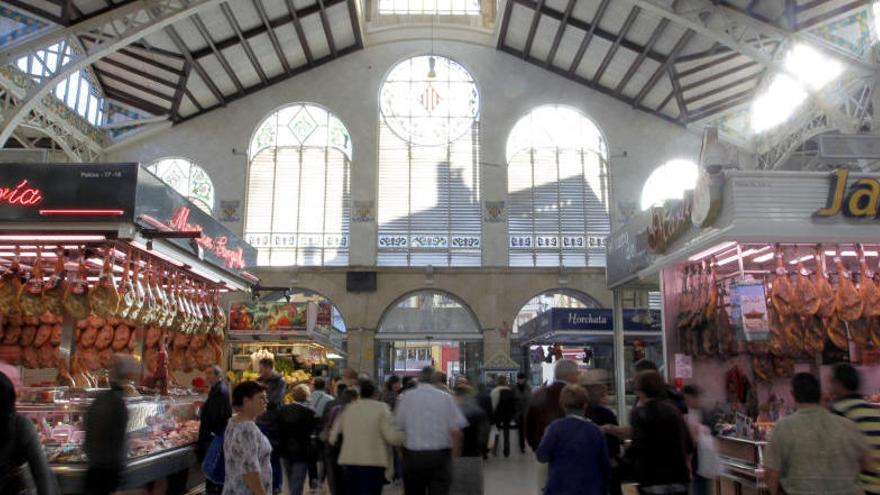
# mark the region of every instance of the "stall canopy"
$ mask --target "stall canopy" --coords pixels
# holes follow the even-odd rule
[[[149,252],[209,282],[224,285],[229,289],[243,289],[257,281],[246,269],[256,265],[256,250],[216,220],[136,163],[111,164],[4,164],[0,182],[0,243],[12,245],[28,241],[47,241],[57,241],[56,245],[114,244],[117,250],[124,252],[130,247]]]
[[[547,345],[555,343],[578,344],[591,342],[597,335],[607,335],[614,331],[612,310],[604,308],[554,308],[544,312],[519,327],[519,341],[521,345]],[[641,309],[623,309],[624,332],[648,332],[659,333],[661,329],[661,315],[659,310]]]

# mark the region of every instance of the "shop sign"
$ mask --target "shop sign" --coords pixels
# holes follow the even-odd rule
[[[658,332],[662,331],[661,311],[653,309],[623,309],[623,327],[625,331],[654,331]]]
[[[880,219],[880,212],[878,208],[880,204],[880,180],[873,178],[862,178],[855,180],[849,188],[847,186],[849,171],[843,168],[839,168],[831,174],[831,179],[825,208],[818,210],[813,214],[814,218],[829,218],[842,215],[849,218],[860,219]]]
[[[0,221],[7,222],[108,221],[116,222],[130,220],[133,214],[138,165],[132,163],[124,164],[2,164],[0,176]]]
[[[648,217],[645,213],[631,219],[629,223],[611,233],[607,239],[606,248],[606,280],[609,287],[614,288],[625,282],[630,277],[639,271],[650,266],[653,256],[649,249],[647,233]]]
[[[229,316],[229,331],[234,332],[278,332],[298,330],[305,330],[307,322],[307,303],[265,302],[239,302],[231,304]]]
[[[742,330],[746,341],[764,341],[770,338],[770,329],[766,296],[764,283],[758,281],[740,282],[733,286],[731,291],[734,307],[732,311],[735,325]]]
[[[241,274],[245,269],[256,265],[256,249],[239,237],[218,221],[194,205],[187,199],[166,185],[146,170],[142,170],[139,175],[137,185],[137,197],[135,211],[137,223],[152,229],[202,233],[193,242],[186,238],[172,238],[167,240],[187,251],[194,251],[210,263],[233,273]]]
[[[652,208],[651,213],[651,220],[647,230],[648,244],[652,251],[656,253],[664,253],[669,245],[689,230],[693,225],[691,217],[693,202],[693,191],[687,191],[684,199],[667,201],[663,206]]]
[[[613,330],[613,313],[611,309],[601,308],[579,308],[575,309],[559,308],[555,308],[552,310],[552,330],[578,330],[601,331],[609,331]]]
[[[674,379],[689,379],[693,378],[693,364],[692,357],[686,354],[676,353],[674,356]]]

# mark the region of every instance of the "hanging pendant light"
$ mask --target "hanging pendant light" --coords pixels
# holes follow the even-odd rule
[[[434,79],[437,75],[435,70],[436,60],[434,56],[434,16],[432,16],[431,19],[430,44],[431,48],[429,60],[429,68],[427,76],[428,79]]]

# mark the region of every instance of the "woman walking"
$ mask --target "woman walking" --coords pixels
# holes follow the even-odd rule
[[[271,445],[254,421],[267,410],[267,398],[265,388],[255,381],[244,381],[233,389],[232,406],[238,413],[229,420],[224,436],[225,478],[223,495],[272,495]]]
[[[34,426],[30,420],[16,413],[16,393],[13,384],[5,374],[0,373],[0,493],[16,495],[21,494],[53,495],[58,492],[55,480],[49,468]]]

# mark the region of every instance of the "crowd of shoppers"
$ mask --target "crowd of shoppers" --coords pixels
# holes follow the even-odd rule
[[[474,495],[483,494],[483,464],[492,443],[490,431],[498,431],[504,457],[510,454],[510,429],[519,430],[521,450],[527,442],[546,471],[535,491],[544,495],[620,495],[622,483],[635,482],[640,495],[711,494],[712,459],[704,456],[701,442],[713,442],[711,428],[715,420],[705,413],[700,388],[685,386],[682,394],[668,385],[652,363],[640,363],[633,383],[637,397],[626,427],[619,426],[616,416],[606,405],[608,393],[604,385],[589,382],[573,360],[556,361],[554,382],[532,391],[521,374],[513,385],[504,377],[491,377],[493,384],[479,394],[463,376],[449,383],[446,376],[427,366],[416,379],[390,378],[383,387],[347,369],[341,382],[329,388],[323,377],[291,389],[292,403],[283,404],[287,388],[269,359],[261,361],[260,380],[241,382],[230,392],[218,366],[205,369],[209,396],[200,410],[200,429],[196,452],[201,461],[215,444],[223,448],[225,479],[206,482],[206,494],[269,495],[279,493],[285,473],[290,495],[304,495],[307,478],[313,494],[326,483],[332,495],[381,495],[384,485],[399,478],[405,495]],[[777,422],[764,456],[765,483],[771,494],[880,494],[880,410],[859,395],[860,377],[855,367],[838,364],[832,373],[830,407],[823,407],[820,383],[812,374],[798,373],[790,383],[797,411]],[[125,397],[136,375],[137,362],[119,355],[111,366],[110,385],[90,406],[85,416],[87,465],[86,494],[109,494],[123,487],[127,450]],[[0,371],[0,493],[53,495],[59,491],[31,421],[16,413],[16,389],[12,381]],[[281,467],[276,474],[273,456]]]

